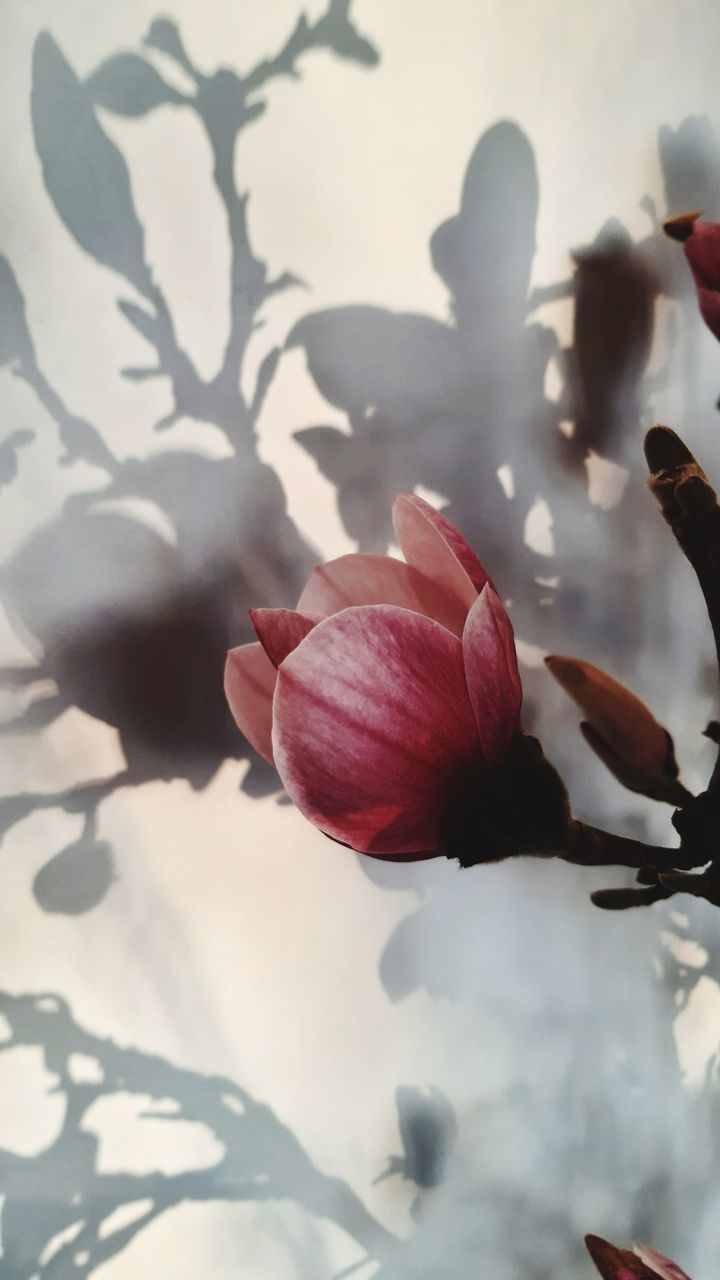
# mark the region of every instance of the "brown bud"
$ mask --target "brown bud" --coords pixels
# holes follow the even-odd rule
[[[630,790],[676,805],[682,805],[689,796],[679,781],[672,740],[668,733],[655,719],[645,704],[624,686],[597,667],[576,658],[552,655],[545,660],[552,675],[580,708],[586,718],[581,727],[585,739],[617,779]]]
[[[702,216],[702,211],[691,211],[674,217],[663,222],[663,230],[667,236],[677,241],[682,243],[688,240],[692,234],[694,229],[694,225],[698,218]]]
[[[652,474],[668,470],[672,470],[692,464],[696,464],[696,460],[686,444],[674,430],[662,424],[657,424],[646,432],[644,449],[649,470]]]
[[[651,473],[648,482],[666,520],[674,529],[678,537],[682,542],[684,528],[691,522],[711,513],[716,507],[716,495],[704,472],[686,445],[674,431],[662,425],[658,425],[648,431],[645,441],[645,451],[648,464]]]
[[[716,505],[716,495],[707,478],[696,463],[694,468],[688,468],[685,474],[679,478],[675,491],[676,498],[685,514],[692,516],[701,516],[712,511]]]

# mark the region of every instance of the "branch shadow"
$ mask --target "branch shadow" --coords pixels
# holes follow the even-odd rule
[[[37,1048],[65,1103],[63,1121],[53,1142],[35,1154],[25,1156],[0,1148],[0,1177],[4,1199],[2,1207],[3,1275],[9,1280],[27,1280],[34,1275],[61,1280],[81,1280],[126,1248],[138,1234],[166,1212],[183,1203],[259,1203],[292,1201],[309,1215],[336,1223],[368,1256],[382,1260],[395,1255],[400,1242],[371,1215],[348,1184],[321,1171],[276,1114],[232,1080],[179,1068],[161,1057],[118,1046],[112,1040],[96,1036],[76,1022],[65,1000],[53,993],[18,995],[0,994],[0,1013],[7,1030],[0,1042],[0,1057],[22,1047]],[[144,1108],[143,1117],[173,1125],[201,1125],[223,1150],[211,1166],[179,1172],[106,1172],[100,1166],[100,1139],[92,1130],[91,1109],[110,1099],[129,1100],[136,1098]]]
[[[598,459],[615,473],[630,455],[640,454],[641,424],[651,388],[646,377],[659,284],[651,262],[616,220],[607,223],[592,246],[575,251],[572,279],[529,291],[535,253],[539,183],[532,144],[517,124],[506,120],[489,127],[477,143],[464,176],[459,212],[438,227],[430,239],[430,263],[449,293],[449,320],[358,305],[312,313],[300,320],[288,336],[287,347],[303,349],[310,375],[323,397],[346,414],[350,433],[322,425],[300,428],[295,437],[337,489],[339,510],[348,533],[364,548],[382,552],[393,539],[388,515],[395,492],[423,488],[444,497],[445,511],[479,550],[511,605],[515,629],[526,643],[547,647],[568,626],[596,643],[609,633],[616,648],[627,653],[639,637],[628,602],[637,590],[637,567],[623,569],[600,614],[587,567],[600,546],[611,554],[617,534],[617,508],[610,512],[591,495],[590,471]],[[563,348],[553,327],[536,319],[540,307],[563,298],[573,300],[574,326],[571,349]],[[631,508],[638,493],[624,476],[626,507]]]
[[[45,910],[77,912],[97,903],[113,879],[111,854],[94,836],[99,804],[116,789],[178,778],[203,789],[229,757],[249,760],[242,790],[253,798],[279,793],[279,779],[235,730],[222,690],[226,649],[255,638],[246,613],[251,605],[283,605],[297,596],[316,558],[288,515],[285,494],[275,472],[258,456],[256,426],[281,353],[268,349],[248,393],[242,391],[248,346],[272,297],[301,283],[290,271],[273,278],[252,246],[247,218],[248,195],[237,190],[234,167],[237,138],[267,110],[266,91],[278,77],[299,78],[306,55],[319,50],[369,68],[378,62],[377,50],[353,25],[349,0],[332,0],[314,23],[301,16],[281,49],[242,75],[224,66],[210,75],[197,68],[174,21],[158,17],[145,36],[144,53],[118,52],[81,81],[48,31],[37,37],[33,58],[31,118],[45,188],[59,218],[80,249],[122,281],[129,296],[118,299],[119,310],[148,346],[148,365],[121,370],[132,381],[163,379],[171,405],[155,427],[164,432],[182,418],[219,429],[225,437],[229,456],[220,459],[199,448],[118,457],[97,427],[72,412],[45,375],[29,327],[24,295],[9,261],[0,261],[0,362],[29,388],[58,430],[63,464],[89,463],[102,477],[97,487],[71,495],[60,517],[37,527],[4,564],[1,596],[12,626],[39,659],[0,671],[0,686],[22,695],[23,710],[1,727],[6,735],[40,733],[72,706],[116,728],[126,765],[115,777],[84,782],[58,793],[25,793],[0,799],[0,833],[40,808],[80,814],[84,829],[79,841],[56,856],[36,880],[36,897]],[[228,338],[215,376],[204,379],[178,341],[174,318],[146,257],[145,232],[136,209],[126,160],[103,126],[98,107],[122,117],[142,118],[159,109],[192,112],[201,123],[212,153],[214,186],[226,216],[231,249]],[[29,433],[15,429],[0,445],[0,483],[16,479]],[[154,66],[157,53],[174,61],[190,89],[181,92]],[[157,517],[150,524],[131,509],[139,498]]]
[[[291,331],[287,346],[304,351],[310,376],[327,402],[346,413],[348,432],[322,425],[301,428],[295,436],[336,488],[344,526],[363,548],[384,551],[393,539],[387,513],[397,490],[424,487],[448,499],[444,508],[492,567],[521,640],[581,654],[624,677],[642,662],[651,691],[661,696],[673,620],[656,583],[677,584],[639,468],[643,434],[669,375],[665,365],[649,369],[661,299],[681,304],[683,395],[696,404],[694,333],[693,285],[682,261],[661,234],[659,210],[645,197],[649,234],[635,241],[617,218],[607,219],[590,245],[573,249],[571,278],[529,291],[534,255],[538,184],[532,145],[516,124],[504,120],[483,134],[468,164],[458,214],[440,226],[429,241],[432,266],[449,291],[449,320],[358,305],[308,314]],[[442,868],[389,866],[359,859],[363,872],[383,889],[416,889],[421,902],[394,928],[380,956],[379,977],[391,1001],[422,997],[475,1007],[482,1032],[496,1021],[519,1058],[534,1045],[544,1060],[518,1067],[525,1084],[512,1099],[521,1132],[539,1132],[544,1148],[524,1174],[536,1197],[517,1206],[524,1223],[518,1239],[504,1242],[521,1275],[552,1276],[535,1243],[547,1237],[559,1267],[578,1254],[573,1233],[552,1217],[557,1198],[607,1205],[602,1187],[632,1187],[625,1234],[644,1239],[675,1233],[688,1254],[709,1210],[708,1169],[716,1169],[714,1135],[718,1121],[717,1056],[711,1057],[704,1089],[689,1092],[673,1034],[674,1021],[706,979],[719,986],[712,917],[691,906],[686,928],[676,923],[677,902],[628,921],[619,952],[608,921],[585,921],[587,885],[573,872],[542,869],[542,887],[531,870],[507,868],[495,883],[488,868],[482,889]],[[687,118],[676,131],[664,125],[657,135],[668,216],[695,207],[719,217],[720,146],[707,118]],[[567,724],[540,708],[539,677],[525,667],[526,727],[543,724],[542,739],[564,753],[571,783],[581,771],[574,742],[563,745]],[[507,1216],[514,1189],[488,1166],[481,1184],[487,1231]],[[549,506],[553,538],[543,554],[525,544],[528,518],[540,497]],[[568,348],[536,316],[563,299],[572,303],[572,335]],[[709,952],[695,967],[673,961],[666,936],[679,932]],[[604,818],[608,793],[591,776],[584,797],[591,822]],[[419,1274],[432,1274],[433,1238],[415,1242]],[[448,1203],[444,1244],[460,1239],[462,1212]],[[641,837],[644,820],[626,802],[620,821]],[[589,946],[602,972],[572,977]],[[611,502],[592,493],[597,472],[617,487]],[[678,1133],[693,1133],[694,1159],[686,1162],[676,1146]],[[634,973],[651,990],[646,1005],[638,999]],[[478,1257],[489,1239],[478,1228]],[[566,1064],[556,1077],[554,1055]],[[696,682],[710,690],[704,670]]]

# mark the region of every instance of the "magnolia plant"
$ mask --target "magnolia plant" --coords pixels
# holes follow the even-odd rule
[[[393,505],[393,525],[405,561],[378,554],[349,554],[314,569],[294,609],[250,610],[258,641],[231,649],[226,664],[226,693],[238,726],[262,756],[275,765],[291,800],[316,827],[335,841],[374,857],[411,860],[447,855],[466,867],[515,855],[556,856],[581,865],[616,865],[637,868],[639,888],[602,890],[592,895],[596,905],[615,909],[652,903],[682,889],[720,904],[720,858],[715,857],[720,821],[720,763],[704,793],[694,797],[681,781],[671,736],[637,697],[604,671],[575,657],[552,655],[545,659],[550,672],[581,709],[583,737],[617,779],[631,791],[673,806],[679,846],[666,848],[611,834],[573,818],[566,787],[537,740],[521,729],[522,692],[511,621],[487,570],[460,531],[418,495],[401,493]],[[684,442],[669,428],[656,426],[645,437],[650,486],[665,518],[699,578],[720,656],[720,509],[709,481]],[[684,241],[706,322],[720,338],[720,225],[699,223],[694,213],[667,223],[668,234]],[[720,725],[705,731],[720,742]]]
[[[407,563],[382,555],[349,554],[314,570],[294,609],[260,609],[250,611],[259,642],[234,648],[227,657],[226,690],[237,723],[256,748],[277,767],[286,790],[301,812],[328,836],[358,851],[380,857],[452,857],[465,866],[518,854],[554,855],[585,864],[614,864],[666,870],[695,865],[693,852],[654,848],[591,827],[572,818],[565,787],[535,738],[521,731],[522,691],[510,619],[485,568],[457,528],[416,494],[402,494],[393,505],[393,523]],[[561,657],[549,660],[560,681],[603,711],[595,717],[606,734],[607,750],[635,757],[636,772],[646,764],[654,791],[686,796],[670,763],[666,775],[655,758],[658,739],[662,744],[662,761],[673,753],[666,734],[632,695],[594,669]]]

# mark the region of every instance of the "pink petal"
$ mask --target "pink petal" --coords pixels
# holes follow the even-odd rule
[[[654,1271],[661,1280],[690,1280],[686,1273],[674,1262],[649,1246],[644,1244],[634,1244],[634,1251],[641,1260]]]
[[[469,603],[463,603],[454,592],[438,585],[429,577],[397,559],[377,554],[349,554],[319,566],[312,573],[298,601],[298,610],[329,615],[351,606],[378,604],[393,604],[433,618],[457,635],[461,635]]]
[[[714,290],[707,289],[697,286],[697,294],[700,312],[705,323],[716,338],[720,340],[720,293]]]
[[[424,853],[438,846],[445,799],[457,776],[471,766],[482,767],[475,723],[465,684],[461,642],[444,627],[422,615],[390,605],[352,607],[320,623],[286,659],[279,670],[273,711],[273,743],[276,764],[287,790],[299,809],[321,830],[365,853]]]
[[[519,730],[522,689],[517,663],[513,630],[505,608],[489,583],[483,589],[468,615],[462,639],[467,684],[483,751],[488,764],[492,765],[502,757],[515,733]]]
[[[691,233],[685,242],[685,252],[693,273],[697,291],[700,310],[705,322],[716,337],[720,339],[720,223],[693,221]]]
[[[271,735],[272,727],[272,703],[276,680],[276,671],[261,644],[254,642],[231,649],[226,658],[224,689],[231,711],[239,728],[255,748],[268,762],[273,763],[273,756]]]
[[[405,492],[396,498],[393,508],[393,523],[399,544],[408,563],[455,596],[466,611],[470,608],[478,593],[490,579],[482,564],[471,546],[450,521],[417,495]]]
[[[419,851],[409,854],[390,854],[372,853],[368,851],[364,852],[363,856],[379,860],[397,863],[406,863],[445,857],[445,853],[440,849],[431,849],[433,850]]]
[[[277,608],[273,609],[250,609],[249,614],[257,635],[267,655],[274,666],[278,667],[283,660],[305,637],[314,626],[322,619],[323,615],[302,613],[295,610]]]

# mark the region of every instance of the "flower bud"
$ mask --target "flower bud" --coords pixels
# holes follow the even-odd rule
[[[645,704],[625,687],[597,667],[576,658],[552,655],[545,660],[552,675],[580,708],[587,719],[581,724],[583,736],[613,775],[630,790],[677,806],[683,804],[689,796],[679,781],[672,740],[668,732],[655,719]]]

